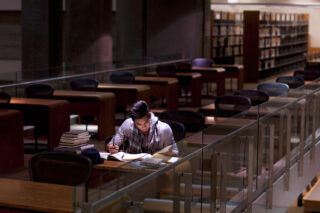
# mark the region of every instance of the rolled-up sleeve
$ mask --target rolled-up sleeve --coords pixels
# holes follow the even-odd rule
[[[119,128],[117,132],[114,136],[109,143],[110,144],[114,144],[120,146],[123,144],[123,143],[129,136],[130,129],[131,123],[128,118],[127,120],[125,120]]]

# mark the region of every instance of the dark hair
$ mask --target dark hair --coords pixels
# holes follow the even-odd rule
[[[139,119],[145,117],[149,112],[149,108],[146,102],[141,100],[136,102],[132,105],[132,106],[130,110],[130,117],[131,115],[132,120]]]

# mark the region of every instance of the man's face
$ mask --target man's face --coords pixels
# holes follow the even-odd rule
[[[146,133],[149,131],[150,125],[150,115],[149,113],[144,117],[139,119],[135,119],[134,122],[137,127],[141,132],[145,134]]]

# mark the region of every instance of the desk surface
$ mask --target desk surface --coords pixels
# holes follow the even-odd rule
[[[66,90],[55,90],[53,96],[57,97],[68,98],[83,98],[100,99],[108,99],[113,98],[116,96],[112,93],[104,92],[84,91],[80,91]]]
[[[0,206],[3,207],[12,208],[35,211],[52,212],[73,212],[73,186],[68,186],[43,183],[27,181],[8,179],[4,178],[0,178],[0,186],[1,190],[0,197]]]
[[[101,90],[111,90],[115,89],[120,90],[132,90],[139,91],[150,90],[150,87],[148,85],[130,84],[119,84],[103,83],[99,83],[98,86],[98,91]]]
[[[196,71],[211,72],[216,72],[218,73],[225,72],[225,69],[221,67],[192,67],[192,71]]]
[[[135,82],[139,83],[154,84],[173,84],[178,83],[178,80],[176,78],[172,77],[162,77],[146,76],[136,76],[135,78]]]
[[[10,104],[15,104],[28,105],[32,105],[47,106],[49,107],[53,105],[58,105],[62,103],[67,103],[67,101],[61,100],[46,99],[28,98],[18,98],[12,97],[14,98],[11,98]]]

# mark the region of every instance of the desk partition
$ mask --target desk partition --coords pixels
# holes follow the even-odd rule
[[[318,144],[319,113],[317,111],[318,96],[320,89],[320,87],[313,86],[311,90],[307,88],[292,89],[286,96],[278,97],[271,97],[269,101],[228,119],[222,121],[202,131],[189,136],[177,143],[179,150],[178,161],[171,163],[159,168],[142,168],[133,163],[120,163],[104,168],[95,169],[100,185],[88,191],[88,202],[82,203],[83,208],[95,212],[142,212],[146,211],[151,212],[241,212],[245,210],[249,212],[262,212],[268,209],[271,213],[289,207],[317,173],[319,166],[317,162],[319,149]]]

